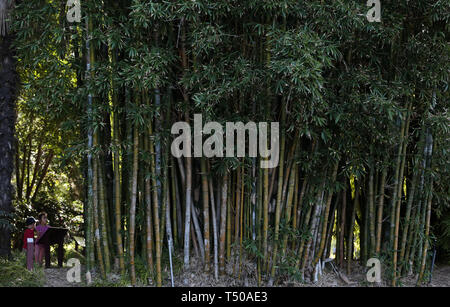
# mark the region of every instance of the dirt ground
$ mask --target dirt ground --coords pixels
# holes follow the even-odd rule
[[[253,264],[243,264],[241,271],[240,278],[235,278],[233,272],[233,264],[227,265],[227,274],[224,276],[219,276],[219,280],[215,280],[213,272],[209,274],[203,273],[202,266],[194,260],[191,265],[190,269],[174,277],[174,287],[256,287],[255,268]],[[366,268],[355,266],[352,273],[348,276],[344,275],[340,277],[327,265],[322,275],[317,283],[302,283],[290,280],[282,281],[274,286],[287,287],[365,287],[369,286],[382,287],[391,286],[388,282],[382,282],[379,284],[372,284],[367,282],[366,277]],[[46,278],[45,287],[78,287],[86,286],[85,282],[79,283],[72,283],[67,280],[67,273],[69,268],[65,267],[61,268],[53,267],[44,270]],[[450,287],[450,265],[436,264],[432,278],[431,283],[426,283],[422,286],[431,287]],[[399,286],[407,287],[416,286],[417,276],[410,276],[404,278],[399,281]],[[108,284],[110,286],[114,283],[114,279],[117,279],[117,275],[112,275]],[[164,286],[170,287],[171,283],[169,278],[164,279]],[[99,276],[93,275],[94,280]],[[154,283],[150,280],[150,287]],[[165,276],[170,276],[167,271]]]
[[[227,268],[227,276],[222,276],[216,281],[212,274],[207,274],[202,272],[201,267],[198,263],[194,263],[189,270],[180,275],[175,277],[174,285],[180,287],[207,287],[211,286],[226,287],[231,287],[235,286],[244,287],[256,287],[257,283],[254,272],[256,271],[255,265],[246,263],[241,271],[240,279],[233,277],[233,266],[229,264]],[[331,266],[327,264],[321,276],[316,283],[309,282],[303,283],[291,280],[284,280],[273,286],[286,287],[390,287],[390,281],[383,281],[379,284],[375,283],[368,283],[366,276],[367,268],[358,265],[354,265],[351,275],[347,276],[342,271],[340,277],[332,270]],[[434,270],[431,283],[425,283],[421,286],[432,287],[450,287],[450,264],[442,265],[436,264]],[[400,280],[398,285],[405,287],[412,287],[416,286],[417,276],[408,276]],[[170,281],[165,285],[170,286]]]
[[[57,267],[55,268],[50,268],[44,269],[44,271],[46,279],[45,287],[77,287],[78,285],[74,283],[69,282],[67,279],[67,271],[70,269],[65,267],[61,268]]]

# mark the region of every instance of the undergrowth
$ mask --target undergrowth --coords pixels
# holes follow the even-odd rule
[[[44,272],[42,267],[35,266],[34,271],[29,271],[26,267],[26,256],[24,252],[20,252],[14,251],[10,259],[4,259],[0,258],[0,287],[40,287],[44,285],[45,281],[45,277]]]

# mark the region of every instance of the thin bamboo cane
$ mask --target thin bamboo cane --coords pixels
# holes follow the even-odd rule
[[[336,196],[334,204],[332,207],[331,212],[331,217],[328,224],[328,228],[325,243],[326,241],[325,250],[322,256],[322,262],[323,264],[327,257],[328,258],[331,252],[332,238],[333,231],[337,232],[337,227],[336,214],[337,210],[340,200],[340,196],[341,192],[339,192]],[[335,258],[337,258],[336,255]]]
[[[323,225],[321,234],[319,250],[314,259],[312,266],[315,268],[319,260],[322,256],[325,246],[326,241],[327,223],[329,215],[332,198],[334,191],[333,189],[329,189],[326,203],[325,212],[323,218]],[[334,164],[332,176],[330,182],[333,183],[335,182],[337,174],[339,162],[338,161]]]
[[[397,264],[398,256],[398,245],[399,235],[400,213],[402,197],[403,179],[406,157],[406,150],[408,145],[408,141],[407,141],[409,130],[411,114],[411,102],[409,102],[408,107],[407,115],[405,132],[404,133],[404,137],[402,140],[402,160],[400,168],[400,173],[399,177],[400,179],[400,183],[398,187],[397,201],[396,206],[395,229],[394,233],[393,254],[393,271],[394,277],[393,275],[392,285],[396,287],[397,274],[397,270],[398,262]]]
[[[307,237],[302,237],[301,242],[299,248],[298,256],[296,264],[296,269],[303,268],[303,261],[305,259],[303,255],[304,253],[304,249],[306,242],[310,239]],[[304,217],[303,222],[304,226],[303,232],[303,236],[308,229],[309,231],[309,226],[311,218],[311,214],[313,209],[313,205],[310,203],[308,203],[308,209]],[[302,270],[302,276],[303,274],[303,269]]]
[[[106,278],[106,273],[104,264],[103,253],[101,246],[100,226],[98,213],[99,211],[98,207],[99,205],[99,198],[98,175],[98,161],[97,154],[95,154],[93,160],[93,213],[95,232],[95,241],[97,253],[98,261],[100,265],[100,270],[103,278]],[[93,137],[93,145],[95,149],[98,143],[98,134],[96,130]]]
[[[145,180],[145,198],[146,220],[146,238],[147,260],[147,266],[149,270],[153,271],[153,232],[152,215],[151,192],[151,182],[150,175],[146,175]],[[149,137],[147,133],[146,134],[144,140],[145,151],[149,151]],[[146,168],[148,173],[150,174],[150,163],[148,163]]]
[[[241,197],[240,202],[240,222],[239,220],[240,226],[239,249],[239,261],[238,265],[239,269],[238,274],[238,278],[240,281],[241,274],[243,250],[242,252],[243,243],[244,225],[243,226],[244,208],[244,197],[245,193],[244,180],[245,173],[244,175],[245,169],[246,168],[242,167],[241,183],[240,194]]]
[[[199,249],[200,251],[201,261],[204,262],[205,253],[203,237],[202,235],[198,217],[198,214],[196,209],[193,203],[192,204],[191,212],[191,216],[194,226],[194,228],[198,244]]]
[[[201,166],[202,186],[203,198],[203,210],[204,232],[204,237],[205,259],[205,271],[208,272],[210,267],[210,234],[209,229],[210,231],[209,214],[209,199],[208,182],[205,157],[200,160]]]
[[[291,171],[289,183],[289,187],[287,201],[286,205],[285,220],[285,224],[288,225],[290,224],[292,213],[292,205],[294,197],[295,192],[295,188],[298,187],[298,168],[294,166],[292,171]],[[283,250],[282,255],[286,255],[287,248],[288,242],[288,234],[286,231],[283,236],[283,242],[282,246]]]
[[[347,275],[350,275],[351,271],[351,264],[353,257],[353,250],[354,244],[353,240],[354,236],[353,231],[354,233],[354,226],[356,214],[356,208],[358,207],[359,203],[360,183],[358,182],[360,181],[355,179],[356,182],[355,187],[355,196],[352,210],[350,223],[349,228],[348,240],[347,249]]]
[[[290,242],[286,242],[286,245],[290,244],[291,249],[294,250],[296,249],[296,244],[298,240],[294,237],[296,237],[297,229],[297,211],[299,207],[299,200],[300,196],[299,189],[300,176],[298,167],[295,163],[293,168],[296,168],[295,186],[294,189],[293,194],[294,192],[293,198],[292,219],[292,231],[294,235],[293,240]],[[289,249],[289,246],[286,246],[286,249]]]
[[[382,171],[381,181],[380,184],[379,199],[377,217],[377,231],[375,254],[379,255],[381,250],[382,226],[383,218],[382,220],[383,214],[384,201],[385,193],[385,188],[388,169],[385,165]]]
[[[170,159],[171,163],[171,168],[170,166],[171,174],[170,178],[171,182],[171,186],[172,206],[172,215],[173,221],[172,225],[174,242],[174,246],[178,246],[178,221],[179,213],[177,209],[179,203],[177,190],[176,185],[176,172],[174,160],[173,158]]]
[[[184,242],[184,265],[185,269],[188,269],[190,264],[190,241],[189,236],[191,228],[191,219],[192,197],[192,157],[186,157],[186,165],[185,188],[185,219]],[[186,21],[184,16],[181,21],[180,27],[181,33],[181,44],[180,53],[182,61],[182,66],[185,73],[189,69],[188,64],[188,59],[186,49]],[[183,92],[183,100],[185,105],[189,105],[189,98],[187,92]],[[189,109],[187,109],[185,112],[185,120],[189,125],[190,119]],[[190,140],[186,143],[190,144]]]
[[[298,228],[297,224],[301,225],[300,223],[301,219],[302,209],[303,200],[308,186],[308,178],[306,175],[303,181],[297,207],[294,210],[294,217],[293,226],[294,230],[297,230]],[[295,240],[294,244],[293,245],[293,250],[297,250],[297,244],[298,240]]]
[[[153,125],[151,119],[148,124],[148,133],[150,140],[149,139],[150,159],[151,179],[152,193],[153,217],[153,221],[155,241],[155,253],[156,263],[157,285],[161,286],[162,282],[161,271],[161,251],[160,242],[161,244],[160,235],[160,230],[159,207],[158,194],[156,178],[156,170],[155,155],[154,142]]]
[[[308,259],[311,259],[310,254],[314,257],[314,241],[316,234],[320,217],[319,215],[321,211],[323,205],[322,203],[325,184],[325,180],[323,180],[320,187],[316,193],[316,202],[311,219],[310,236],[305,246],[305,251],[304,253],[302,266],[301,270],[303,275],[308,264]]]
[[[94,180],[93,159],[92,155],[93,143],[92,112],[93,104],[93,97],[90,92],[88,95],[88,103],[87,108],[89,128],[88,129],[88,154],[87,156],[88,172],[87,210],[86,209],[87,217],[86,235],[87,271],[89,275],[95,264],[95,250],[94,221],[94,193],[93,188]],[[89,16],[86,20],[87,35],[86,42],[86,50],[88,54],[86,64],[86,72],[90,79],[94,76],[91,70],[91,65],[93,65],[95,61],[94,50],[90,43],[91,42],[90,38],[93,28],[92,20]],[[19,186],[19,201],[22,197],[22,193],[21,189],[23,184],[24,175],[22,175]],[[22,168],[22,174],[24,174],[24,169]],[[26,165],[23,162],[23,167]],[[25,149],[24,151],[24,158],[25,156]]]
[[[232,182],[233,174],[230,175],[228,179],[228,187],[229,185],[228,193],[226,210],[227,220],[226,241],[226,257],[229,262],[231,259],[231,247],[232,227],[232,221],[231,204],[233,203],[233,199],[232,190],[233,189]]]
[[[345,230],[346,220],[347,200],[347,191],[345,188],[342,193],[342,204],[340,231],[340,237],[339,244],[340,242],[339,249],[340,249],[339,256],[339,265],[340,265],[342,269],[344,265],[344,259],[345,247],[344,242],[345,244]]]
[[[135,125],[134,130],[133,153],[133,163],[132,184],[131,189],[130,212],[129,239],[129,253],[130,261],[131,283],[133,286],[136,285],[135,254],[135,242],[134,238],[135,232],[135,215],[136,211],[137,191],[138,162],[139,146],[139,136],[138,132],[137,125]]]
[[[240,230],[241,210],[241,180],[242,182],[241,175],[241,166],[239,166],[236,172],[236,184],[235,205],[235,212],[234,233],[234,242],[235,250],[239,244],[239,233],[242,232],[242,227]],[[240,255],[236,255],[236,264],[233,268],[233,275],[234,275],[236,271],[236,267],[238,262],[237,258]],[[236,254],[236,252],[233,253]]]
[[[226,172],[223,177],[222,184],[222,190],[221,206],[220,237],[220,244],[219,261],[220,273],[223,275],[225,272],[225,239],[226,235],[227,209],[227,200],[228,188],[227,190],[228,182],[228,175]]]
[[[256,267],[257,273],[257,283],[259,287],[261,285],[262,271],[262,260],[260,255],[258,251],[261,251],[262,245],[262,225],[263,205],[264,200],[263,199],[263,170],[260,168],[258,168],[258,175],[257,208],[256,207],[257,212],[256,231],[257,229],[257,269]]]
[[[217,223],[216,206],[214,195],[213,184],[212,179],[208,180],[210,197],[211,203],[211,213],[213,228],[214,250],[214,275],[216,280],[218,279],[219,271],[218,250],[218,227]],[[210,173],[210,168],[208,162],[208,173]]]
[[[369,202],[369,210],[368,214],[369,222],[369,236],[368,236],[370,240],[369,244],[369,248],[368,257],[372,257],[375,251],[375,209],[374,186],[374,167],[373,163],[370,164],[369,177],[369,196],[368,194]]]
[[[100,194],[99,192],[99,212],[101,220],[100,227],[102,234],[102,241],[104,253],[105,270],[107,274],[111,271],[110,256],[109,248],[108,243],[108,238],[107,229],[109,228],[107,224],[106,211],[105,188],[104,183],[102,163],[98,163],[98,176],[99,182],[98,182]]]
[[[398,195],[398,186],[401,185],[399,175],[400,177],[400,168],[402,160],[401,157],[403,146],[402,147],[403,142],[403,138],[405,133],[406,120],[401,120],[401,126],[399,139],[400,141],[398,145],[397,156],[395,167],[394,182],[393,189],[393,193],[391,201],[390,227],[390,238],[389,242],[391,247],[393,247],[394,241],[395,232],[396,212],[396,206]]]
[[[125,273],[125,267],[123,251],[123,247],[121,229],[122,231],[121,222],[121,194],[120,169],[120,131],[119,127],[118,104],[117,91],[113,88],[113,105],[115,109],[113,115],[113,123],[114,157],[114,201],[115,225],[115,233],[116,240],[117,252],[119,259],[119,265],[121,274],[124,275]],[[113,51],[112,62],[115,63],[116,61],[116,53],[117,52]]]
[[[275,276],[275,268],[277,264],[278,247],[280,220],[281,216],[282,204],[282,197],[284,177],[283,178],[284,172],[285,138],[284,123],[286,119],[286,113],[284,100],[281,106],[281,131],[280,154],[278,172],[278,182],[276,204],[275,219],[274,240],[273,255],[272,260],[271,279],[273,280]]]
[[[431,208],[432,208],[433,188],[433,178],[431,178],[429,196],[428,195],[427,210],[426,216],[425,233],[425,239],[423,251],[421,257],[421,262],[420,269],[417,281],[417,285],[419,286],[421,285],[423,281],[423,277],[425,269],[426,264],[427,254],[429,243],[430,237],[429,239],[430,230]]]

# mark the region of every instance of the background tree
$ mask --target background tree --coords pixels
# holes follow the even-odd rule
[[[0,257],[9,256],[11,247],[10,234],[12,227],[11,219],[12,207],[13,187],[11,183],[14,166],[14,159],[16,147],[15,132],[16,108],[16,102],[18,90],[18,76],[16,72],[16,66],[15,51],[13,46],[14,34],[10,29],[11,17],[11,13],[14,7],[14,1],[8,0],[1,0],[0,3],[0,196]]]

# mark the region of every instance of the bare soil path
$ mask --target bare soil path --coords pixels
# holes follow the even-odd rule
[[[44,269],[44,272],[46,280],[44,287],[75,287],[80,286],[75,283],[72,283],[67,280],[67,271],[70,269],[66,267],[58,268],[60,267],[52,267],[50,268]]]

